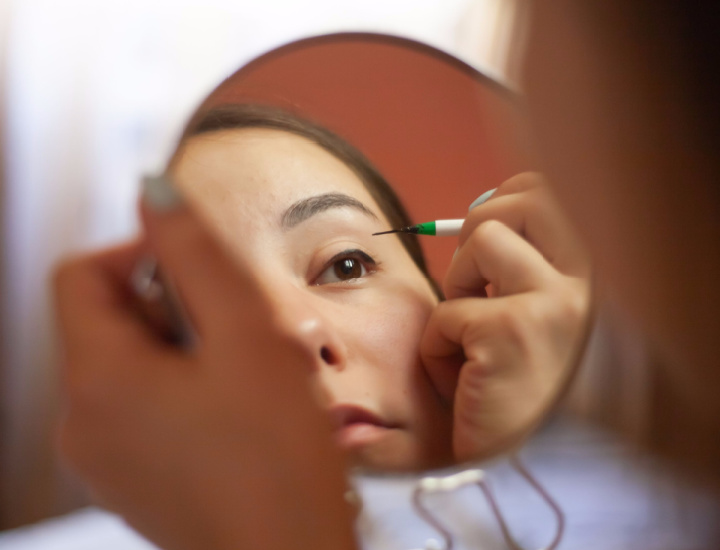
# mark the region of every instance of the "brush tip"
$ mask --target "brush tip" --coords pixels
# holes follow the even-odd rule
[[[374,233],[372,234],[373,236],[378,235],[397,233],[418,233],[418,226],[408,226],[410,227],[405,227],[393,229],[392,230]]]

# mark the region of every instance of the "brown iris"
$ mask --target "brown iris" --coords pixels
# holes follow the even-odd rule
[[[363,275],[362,271],[363,271],[361,262],[353,258],[344,258],[334,263],[333,265],[335,274],[340,280],[347,280],[361,277]]]

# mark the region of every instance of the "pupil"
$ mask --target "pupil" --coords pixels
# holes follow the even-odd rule
[[[336,274],[339,278],[357,278],[361,276],[361,271],[359,262],[351,258],[347,258],[342,260],[335,264],[335,268]]]

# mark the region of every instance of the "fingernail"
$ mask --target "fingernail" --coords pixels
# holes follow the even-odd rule
[[[177,208],[183,204],[183,198],[177,190],[168,176],[162,174],[157,176],[144,176],[142,182],[142,197],[145,204],[154,211],[161,212],[168,212]]]
[[[481,195],[474,201],[470,204],[469,211],[476,207],[486,202],[493,195],[497,188],[485,192]]]

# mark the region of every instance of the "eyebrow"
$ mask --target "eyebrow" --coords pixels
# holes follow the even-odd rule
[[[281,220],[281,226],[286,230],[291,229],[309,218],[327,210],[335,208],[342,208],[349,207],[361,212],[374,220],[378,219],[375,213],[358,200],[348,195],[340,193],[327,193],[302,199],[291,205],[283,214]]]

